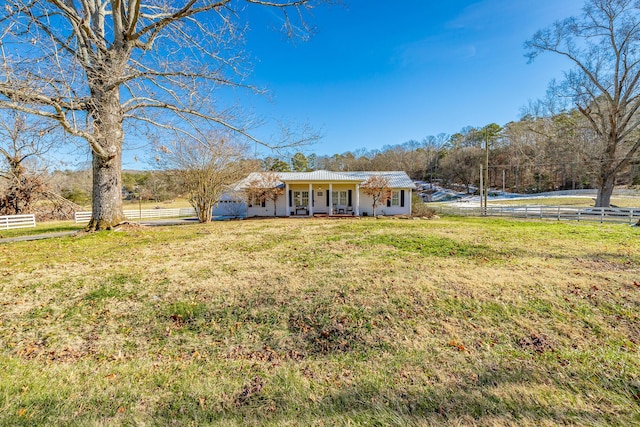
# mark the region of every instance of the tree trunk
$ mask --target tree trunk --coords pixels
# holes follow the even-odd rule
[[[201,198],[193,200],[192,205],[195,209],[197,213],[198,221],[201,223],[207,223],[211,222],[212,213],[215,202]]]
[[[609,207],[614,187],[616,176],[612,173],[608,173],[600,180],[595,207]]]
[[[94,120],[95,133],[97,140],[96,144],[100,147],[103,153],[97,153],[95,147],[92,153],[93,178],[92,199],[92,219],[87,227],[87,231],[109,230],[124,221],[122,198],[122,181],[121,174],[122,162],[123,126],[123,114],[118,89],[103,90],[99,87],[92,91],[96,101],[92,113]]]
[[[204,206],[201,208],[199,212],[198,219],[200,223],[207,223],[211,222],[212,216],[213,205],[209,204],[210,205]]]
[[[121,154],[121,147],[116,156],[107,159],[103,158],[94,152],[92,153],[93,175],[92,202],[92,218],[86,229],[91,231],[106,230],[111,229],[125,220],[122,207]]]

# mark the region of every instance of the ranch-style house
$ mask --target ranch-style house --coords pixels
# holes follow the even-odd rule
[[[319,170],[311,172],[276,172],[279,181],[276,186],[282,189],[281,194],[276,200],[275,210],[273,200],[259,201],[248,200],[246,206],[246,217],[267,216],[277,216],[281,217],[325,215],[330,216],[373,216],[373,199],[365,193],[362,186],[371,176],[381,176],[388,180],[391,197],[385,204],[376,207],[376,215],[409,215],[411,211],[411,195],[415,185],[404,171],[364,172],[335,172]],[[261,181],[263,174],[253,173],[233,186],[236,192],[241,192]]]

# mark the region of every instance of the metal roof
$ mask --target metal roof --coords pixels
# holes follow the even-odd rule
[[[386,177],[389,181],[389,187],[394,188],[408,188],[415,189],[416,187],[414,183],[404,171],[364,171],[360,172],[343,172],[355,178],[360,179],[362,183],[372,176],[381,176]]]
[[[282,183],[289,182],[345,182],[362,183],[372,176],[385,176],[389,181],[389,187],[394,188],[416,188],[413,182],[404,171],[370,171],[348,172],[334,172],[321,170],[310,172],[277,172],[276,174]],[[244,189],[248,187],[250,183],[260,180],[262,176],[260,172],[254,172],[244,179],[234,185],[234,189]]]
[[[285,182],[289,181],[302,181],[306,182],[313,181],[320,181],[324,182],[337,181],[359,181],[360,179],[343,172],[335,172],[323,170],[318,170],[311,172],[284,172],[279,174],[281,180]]]

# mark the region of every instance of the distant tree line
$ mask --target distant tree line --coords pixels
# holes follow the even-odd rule
[[[527,113],[521,120],[501,126],[493,123],[483,127],[467,127],[452,135],[442,134],[427,137],[421,140],[411,140],[402,144],[386,146],[379,150],[362,149],[339,154],[320,156],[297,153],[290,159],[266,157],[262,162],[262,169],[274,171],[305,171],[322,169],[333,171],[375,171],[404,170],[415,180],[440,183],[446,186],[458,186],[469,192],[479,185],[480,166],[484,161],[486,144],[489,145],[488,185],[493,189],[522,193],[532,193],[559,190],[597,188],[600,160],[597,139],[583,117],[574,111],[536,118]],[[629,159],[629,163],[616,177],[616,186],[640,186],[640,158]]]
[[[532,193],[559,190],[597,188],[600,162],[598,140],[581,114],[573,111],[539,117],[527,114],[520,120],[501,126],[494,123],[481,127],[466,127],[451,135],[441,134],[373,150],[362,149],[331,155],[304,154],[300,152],[284,157],[269,156],[258,160],[248,160],[248,155],[241,158],[244,171],[302,172],[317,170],[344,171],[379,171],[404,170],[414,180],[434,183],[472,193],[479,186],[480,165],[484,163],[486,143],[489,147],[488,185],[491,189],[522,193]],[[148,171],[123,171],[123,199],[161,202],[184,195],[185,185],[181,176],[175,169]],[[91,184],[89,171],[55,171],[47,178],[55,191],[73,202],[84,205],[90,202]],[[640,160],[634,157],[616,177],[616,186],[640,186]]]

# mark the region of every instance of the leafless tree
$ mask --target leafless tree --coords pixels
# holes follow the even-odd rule
[[[123,220],[121,193],[121,165],[123,142],[133,126],[139,127],[135,136],[140,138],[140,129],[147,127],[198,137],[198,131],[221,125],[251,139],[247,123],[233,119],[239,117],[213,102],[212,91],[224,87],[256,89],[246,83],[247,72],[241,46],[245,27],[241,20],[245,7],[262,6],[280,10],[283,14],[284,30],[288,35],[307,34],[303,11],[325,0],[183,0],[166,2],[153,0],[4,0],[0,27],[0,106],[54,120],[71,136],[85,140],[91,149],[93,178],[92,217],[88,229],[109,229]]]
[[[389,180],[387,177],[379,175],[371,175],[361,186],[364,193],[372,198],[373,216],[376,216],[376,208],[381,205],[385,204],[390,199],[392,194]]]
[[[0,177],[3,182],[0,186],[0,213],[7,215],[25,213],[32,213],[32,204],[38,200],[47,189],[43,176],[44,168],[40,168],[38,160],[51,149],[52,141],[47,135],[51,129],[43,124],[30,121],[26,115],[12,111],[8,111],[0,117]]]
[[[443,175],[448,182],[455,183],[460,183],[464,185],[468,194],[470,191],[470,187],[479,177],[479,167],[482,161],[483,155],[483,150],[477,147],[469,146],[460,146],[449,151],[441,163]]]
[[[176,141],[170,144],[159,147],[159,155],[164,167],[175,171],[188,195],[190,204],[195,208],[200,222],[205,223],[211,221],[212,211],[227,187],[247,174],[247,165],[252,163],[243,161],[247,150],[245,146],[225,136],[213,133],[208,136],[206,140],[185,138]]]
[[[428,136],[422,140],[422,148],[425,155],[424,169],[424,177],[429,177],[429,183],[433,185],[434,174],[437,173],[438,163],[444,152],[446,145],[451,137],[445,133],[441,133],[436,136]]]
[[[260,173],[258,178],[250,181],[245,191],[246,196],[249,201],[253,200],[261,202],[272,201],[274,206],[274,217],[277,213],[277,199],[284,194],[285,189],[277,173],[272,171],[265,171]]]
[[[51,149],[54,140],[47,137],[52,128],[41,123],[37,124],[29,120],[26,114],[13,111],[8,111],[0,117],[0,155],[2,167],[0,167],[0,178],[7,180],[19,179],[20,177],[27,169],[25,164],[30,160],[42,160],[44,155]]]
[[[598,137],[600,150],[594,160],[598,166],[598,193],[595,206],[602,207],[609,206],[612,193],[618,176],[637,155],[640,148],[640,138],[637,131],[640,124],[638,110],[640,106],[640,3],[635,0],[587,0],[581,16],[568,18],[538,32],[525,44],[531,61],[542,53],[549,52],[566,57],[575,68],[567,72],[563,83],[554,87],[560,95],[569,97],[582,115],[586,118]]]

